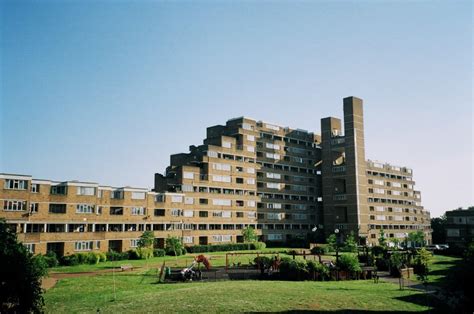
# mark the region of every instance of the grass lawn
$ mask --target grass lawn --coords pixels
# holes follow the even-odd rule
[[[102,313],[143,312],[239,312],[305,310],[321,311],[346,310],[397,311],[410,312],[430,310],[425,305],[426,299],[422,293],[412,290],[398,290],[398,286],[388,283],[375,284],[371,281],[317,282],[255,281],[233,281],[199,282],[172,284],[156,284],[155,271],[142,271],[144,272],[122,273],[113,275],[109,273],[91,277],[81,277],[61,279],[56,286],[45,293],[46,313],[82,313],[99,311]],[[116,298],[114,301],[114,277],[116,290]]]
[[[210,253],[199,253],[189,254],[182,256],[174,257],[170,256],[162,257],[156,257],[146,260],[133,260],[111,261],[104,262],[94,265],[63,266],[51,268],[49,272],[70,273],[90,272],[110,269],[125,264],[129,264],[135,267],[154,268],[161,267],[164,260],[166,262],[166,266],[183,268],[190,265],[195,256],[202,254],[210,258],[211,266],[225,266],[226,253],[230,252],[212,252]],[[243,254],[229,257],[229,264],[235,263],[248,264],[256,257],[256,250],[253,251],[237,251],[234,253],[255,253],[253,254]],[[280,252],[280,257],[291,256],[284,253],[291,249],[281,248],[266,248],[257,252]],[[335,259],[334,255],[321,257],[325,260]],[[303,258],[302,256],[298,256],[298,258]],[[314,257],[306,257],[310,259]]]
[[[433,255],[433,262],[430,268],[428,279],[430,285],[440,286],[441,287],[447,283],[448,276],[453,267],[455,267],[462,259],[458,257],[445,256],[441,255]]]

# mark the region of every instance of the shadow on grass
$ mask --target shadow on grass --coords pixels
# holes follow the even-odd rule
[[[400,313],[434,313],[430,310],[420,311],[392,311],[386,310],[382,311],[378,310],[370,311],[372,310],[364,310],[344,309],[340,309],[338,310],[295,310],[276,312],[272,312],[275,313],[369,313],[373,314]],[[265,313],[263,312],[250,312],[253,313]]]

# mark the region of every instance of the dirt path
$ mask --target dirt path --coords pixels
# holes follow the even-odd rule
[[[110,273],[114,271],[119,272],[123,272],[119,269],[104,269],[106,270],[101,270],[90,272],[69,273],[65,273],[53,272],[49,274],[48,275],[48,276],[43,278],[42,283],[42,288],[46,290],[48,290],[54,287],[59,280],[66,278],[74,278],[86,276],[95,276],[100,275],[106,273]],[[126,270],[126,271],[131,272],[142,267],[134,267],[136,268],[130,270]]]

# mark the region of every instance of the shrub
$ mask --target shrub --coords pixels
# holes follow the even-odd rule
[[[183,252],[183,245],[181,241],[182,240],[177,237],[172,237],[168,236],[165,242],[165,250],[167,254],[167,255],[178,256],[182,254]]]
[[[121,253],[113,251],[110,251],[106,253],[107,260],[112,261],[126,260],[129,259],[129,253],[127,252],[123,252]]]
[[[56,255],[53,251],[48,251],[46,255],[42,256],[44,257],[44,260],[48,266],[49,267],[55,267],[59,265],[59,262]]]
[[[341,254],[339,257],[338,261],[336,266],[338,266],[340,270],[345,271],[352,273],[356,272],[360,272],[361,270],[357,256],[352,254]]]
[[[100,260],[100,255],[94,252],[90,252],[85,254],[85,259],[88,265],[89,264],[98,264]]]
[[[73,255],[65,256],[61,257],[60,262],[61,265],[68,266],[73,266],[78,265],[80,264],[78,258],[77,254],[71,254]]]
[[[307,267],[307,263],[305,261],[301,260],[282,259],[280,265],[280,273],[282,277],[291,280],[302,280],[307,279],[309,272]]]
[[[100,262],[105,262],[107,261],[107,257],[105,253],[101,252],[96,253],[99,255]]]
[[[164,249],[154,249],[153,252],[153,256],[156,257],[162,257],[166,255],[166,253]]]
[[[263,242],[255,242],[254,244],[253,242],[254,249],[257,250],[261,250],[266,248],[266,244]]]
[[[139,247],[136,251],[137,257],[140,259],[148,259],[153,257],[153,253],[154,253],[152,248]]]
[[[429,268],[432,258],[432,254],[424,248],[418,250],[416,255],[414,259],[414,271],[420,281],[426,282],[428,278]]]
[[[403,255],[397,252],[392,254],[389,259],[390,270],[392,275],[394,276],[398,276],[400,275],[400,271],[399,270],[401,269],[404,262]]]
[[[313,279],[316,279],[317,276],[323,280],[329,277],[329,273],[330,273],[329,267],[322,263],[309,260],[308,262],[307,260],[307,268],[310,274],[312,275]]]

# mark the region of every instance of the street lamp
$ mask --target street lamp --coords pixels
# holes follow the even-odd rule
[[[336,279],[339,280],[339,271],[338,267],[339,253],[339,245],[340,241],[339,234],[339,230],[337,227],[334,231],[334,232],[336,236],[336,268],[337,274]]]

